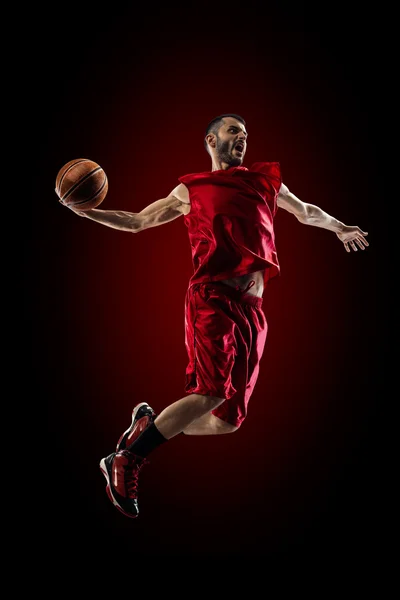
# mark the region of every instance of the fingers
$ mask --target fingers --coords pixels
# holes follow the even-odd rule
[[[79,210],[73,207],[68,204],[64,203],[60,198],[59,201],[63,206],[64,206],[70,209],[71,211],[79,216],[83,217],[87,217],[88,216],[85,211]]]
[[[345,248],[347,252],[351,252],[351,249],[356,252],[358,249],[364,250],[367,246],[368,248],[369,244],[365,238],[361,234],[357,236],[356,236],[351,240],[347,240],[344,244]],[[367,233],[364,234],[367,235]]]
[[[355,251],[358,251],[358,247],[362,250],[364,250],[366,246],[368,246],[369,245],[364,238],[360,237],[361,238],[356,238],[347,242],[344,243],[345,248],[347,252],[351,252],[350,247]]]
[[[361,250],[364,250],[365,248],[361,240],[357,239],[356,238],[355,242]]]
[[[369,244],[364,237],[360,235],[360,236],[354,239],[354,241],[362,251],[363,249],[364,251],[365,247],[369,246]],[[351,241],[350,243],[352,243]]]

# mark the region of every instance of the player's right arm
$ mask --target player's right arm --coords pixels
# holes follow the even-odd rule
[[[85,211],[79,210],[73,207],[68,207],[74,212],[80,215],[112,228],[136,233],[152,227],[158,226],[171,221],[188,212],[190,206],[189,193],[187,188],[184,184],[180,184],[173,189],[167,197],[156,201],[149,205],[138,213],[133,213],[124,211],[120,211],[93,209]]]

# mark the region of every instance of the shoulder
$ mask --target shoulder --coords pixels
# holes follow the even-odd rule
[[[190,202],[189,191],[187,187],[182,183],[181,183],[171,191],[170,195],[178,199],[181,205],[182,210],[183,214],[187,214],[190,210]]]
[[[281,177],[281,168],[280,163],[276,161],[274,162],[267,162],[254,162],[248,170],[253,171],[260,172],[272,176]]]
[[[289,193],[289,190],[287,186],[282,182],[280,187],[279,192],[278,198],[284,199]]]
[[[255,173],[259,173],[264,176],[265,180],[269,182],[273,187],[276,193],[278,193],[281,187],[282,180],[281,167],[279,162],[255,162],[250,167],[249,171]]]

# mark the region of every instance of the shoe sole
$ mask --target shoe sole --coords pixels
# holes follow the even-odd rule
[[[107,481],[106,492],[110,500],[117,509],[125,516],[129,518],[137,518],[139,515],[132,515],[124,511],[117,501],[113,495],[110,483],[108,471],[106,465],[104,457],[100,462],[100,469]]]
[[[142,406],[147,405],[147,404],[148,403],[145,402],[138,404],[134,409],[132,413],[132,420],[131,424],[127,429],[120,437],[117,444],[116,448],[116,452],[118,452],[120,448],[120,444],[125,436],[131,432],[134,426],[135,422],[136,415],[138,411]]]

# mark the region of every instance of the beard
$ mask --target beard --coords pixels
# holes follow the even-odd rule
[[[217,154],[219,161],[226,163],[231,167],[240,166],[242,162],[243,157],[233,156],[232,151],[233,147],[230,147],[230,142],[222,142],[217,135],[217,141],[216,148]]]

